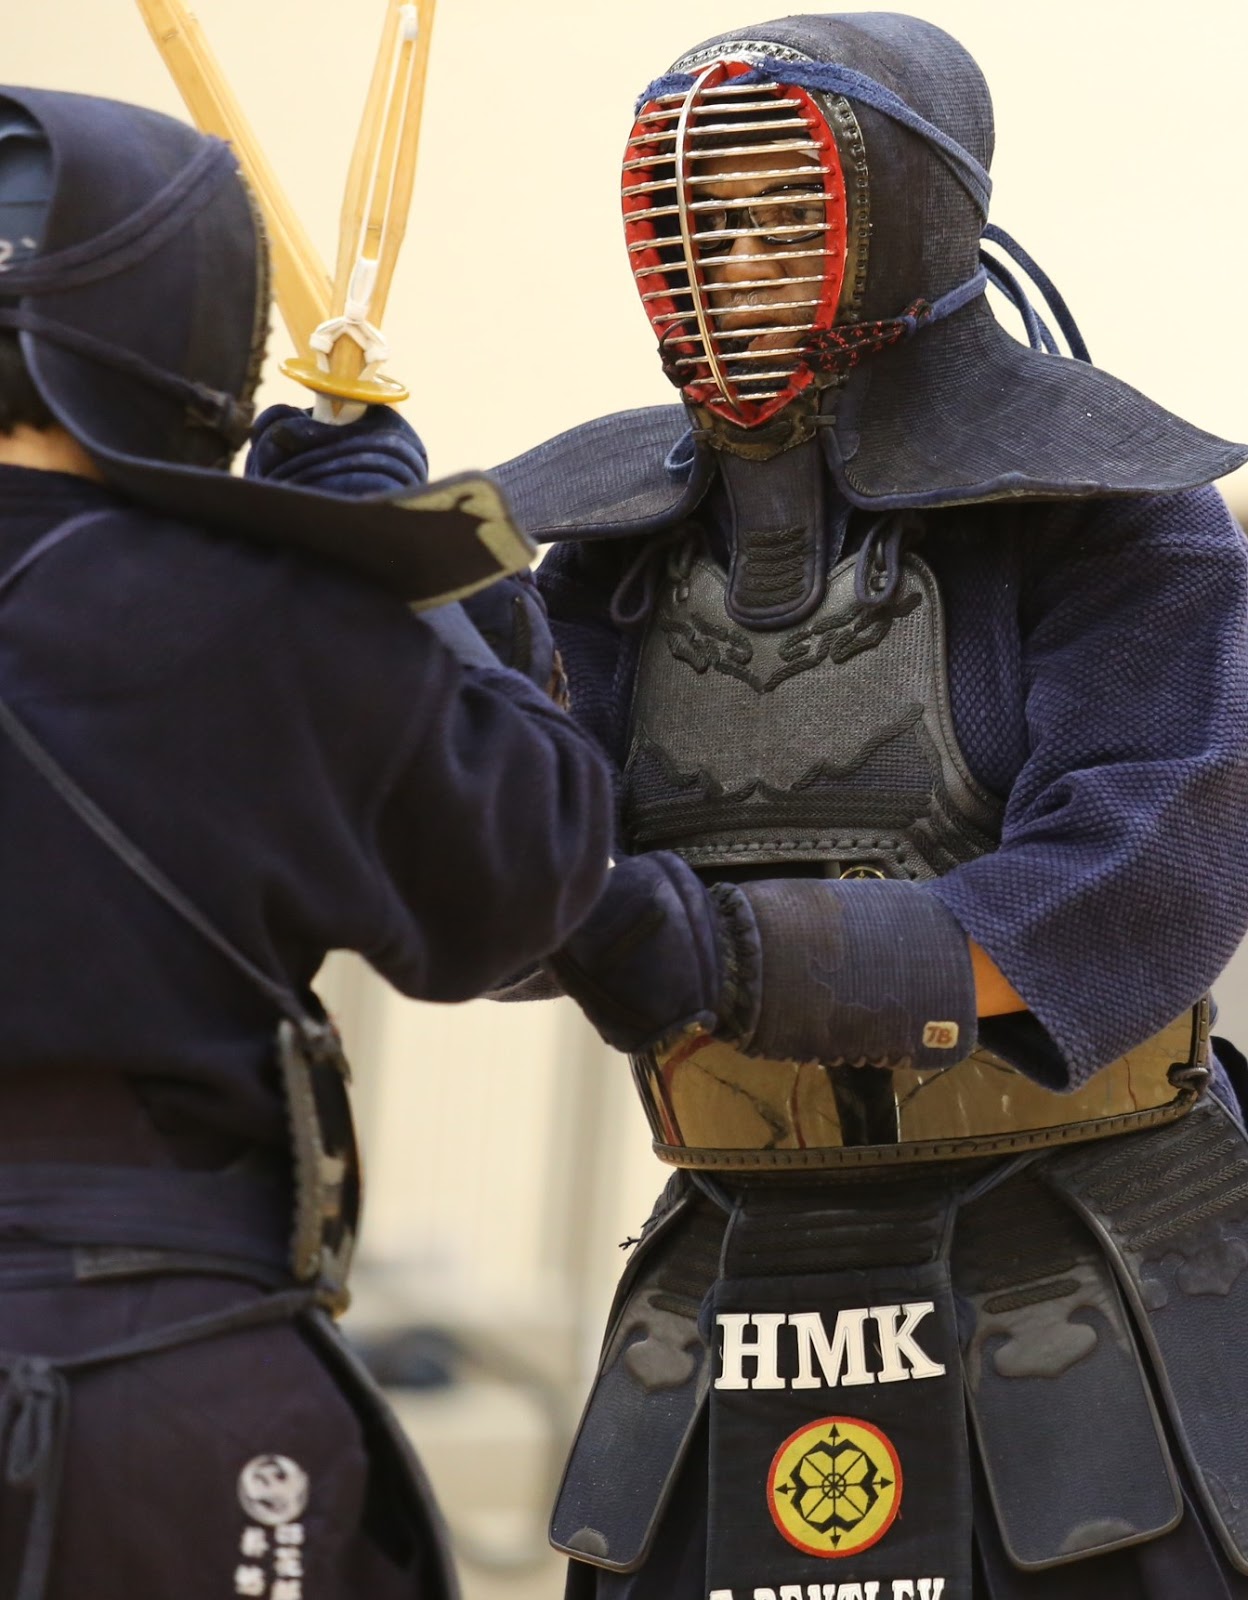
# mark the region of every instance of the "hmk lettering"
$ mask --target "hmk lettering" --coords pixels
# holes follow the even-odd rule
[[[928,1357],[916,1340],[916,1329],[935,1309],[933,1301],[843,1310],[837,1314],[831,1338],[821,1313],[721,1313],[716,1317],[721,1333],[721,1372],[714,1382],[717,1389],[795,1390],[870,1385],[944,1376],[946,1367]],[[788,1342],[796,1348],[796,1377],[780,1376],[781,1329],[792,1330]],[[874,1371],[868,1361],[867,1323],[874,1323],[880,1363]],[[746,1377],[746,1360],[754,1362],[753,1376]]]

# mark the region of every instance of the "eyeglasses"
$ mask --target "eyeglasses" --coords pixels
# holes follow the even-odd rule
[[[787,186],[769,191],[736,205],[698,204],[698,253],[702,258],[729,253],[739,237],[749,237],[771,247],[785,247],[812,242],[825,232],[825,199],[821,188]]]

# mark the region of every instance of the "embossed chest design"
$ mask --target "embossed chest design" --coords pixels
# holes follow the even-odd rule
[[[738,867],[790,861],[821,862],[826,870],[927,878],[992,848],[998,834],[1001,805],[975,782],[958,748],[948,708],[942,605],[934,576],[918,557],[906,555],[896,595],[886,605],[864,606],[854,598],[854,557],[835,567],[818,611],[791,628],[766,632],[743,628],[726,613],[724,573],[706,556],[675,568],[653,615],[639,665],[625,778],[625,828],[632,848],[675,848],[695,865]]]

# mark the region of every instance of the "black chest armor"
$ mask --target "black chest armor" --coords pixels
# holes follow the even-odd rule
[[[762,630],[735,621],[724,570],[689,544],[670,561],[642,648],[634,694],[630,743],[624,774],[624,828],[630,850],[674,849],[700,869],[744,869],[787,863],[816,863],[822,875],[932,878],[995,847],[1003,806],[974,779],[958,746],[949,706],[943,607],[934,574],[917,555],[905,554],[891,599],[863,604],[855,595],[856,556],[835,564],[818,605],[796,621]]]

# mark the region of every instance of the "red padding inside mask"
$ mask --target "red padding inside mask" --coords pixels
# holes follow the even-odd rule
[[[768,385],[780,391],[766,399],[752,400],[729,375],[722,393],[704,357],[697,320],[689,296],[676,293],[688,281],[678,228],[668,218],[666,232],[645,213],[675,196],[674,167],[671,159],[679,102],[644,104],[630,136],[625,160],[645,163],[624,169],[624,189],[673,179],[671,188],[622,196],[625,232],[639,293],[656,297],[642,302],[659,341],[666,371],[690,399],[740,427],[756,427],[777,414],[813,382],[812,365],[803,358],[780,358],[787,376]],[[846,270],[848,209],[845,180],[834,135],[816,101],[802,89],[765,81],[757,86],[758,98],[798,102],[786,112],[804,121],[806,136],[816,146],[824,192],[824,234],[820,247],[830,254],[813,257],[822,281],[802,287],[801,298],[819,301],[801,314],[813,327],[799,336],[802,345],[833,326]],[[754,63],[722,62],[692,90],[700,103],[705,91],[755,70]],[[714,314],[709,308],[706,262],[698,260],[697,287],[713,329]],[[799,257],[791,263],[804,276],[814,274]],[[657,123],[644,120],[663,111],[674,113]],[[655,127],[669,131],[668,138],[654,132]],[[678,367],[680,359],[698,364]],[[765,293],[759,305],[766,312]]]

